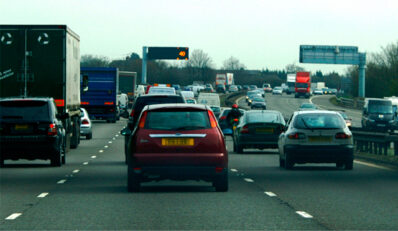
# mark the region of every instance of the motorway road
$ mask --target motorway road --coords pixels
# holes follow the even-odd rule
[[[398,230],[398,170],[385,167],[356,161],[353,171],[338,170],[331,164],[297,165],[290,171],[279,168],[277,150],[247,150],[243,155],[232,152],[231,138],[227,136],[227,144],[230,155],[229,165],[230,171],[230,191],[223,193],[215,192],[210,183],[190,181],[180,182],[168,181],[145,183],[141,193],[126,193],[126,176],[127,168],[124,163],[123,150],[124,138],[118,133],[125,124],[125,119],[113,124],[98,122],[94,123],[92,140],[82,140],[79,148],[68,152],[67,164],[61,167],[49,167],[47,161],[6,161],[6,167],[0,169],[0,230],[74,230],[78,229],[91,230],[171,229],[230,230],[264,229],[283,230],[291,229],[298,230],[361,229]],[[267,96],[268,109],[278,109],[287,114],[298,105],[307,100],[284,96]]]

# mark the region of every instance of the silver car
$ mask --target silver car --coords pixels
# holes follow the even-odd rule
[[[80,134],[81,136],[85,136],[87,140],[88,139],[92,139],[92,124],[88,114],[86,110],[87,109],[81,108],[81,117]]]
[[[338,112],[318,110],[320,111],[304,111],[294,112],[289,121],[287,130],[279,136],[278,145],[280,157],[280,166],[290,170],[296,163],[336,163],[336,167],[341,168],[344,166],[347,171],[353,169],[353,140],[352,135],[343,118]]]

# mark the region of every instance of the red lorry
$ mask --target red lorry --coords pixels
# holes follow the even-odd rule
[[[301,96],[308,98],[310,97],[310,92],[311,82],[310,73],[308,72],[297,72],[296,74],[295,93],[295,98],[299,98]]]

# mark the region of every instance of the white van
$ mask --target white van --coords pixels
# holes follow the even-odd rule
[[[118,103],[120,108],[127,108],[129,100],[128,102],[128,95],[123,93],[121,94],[119,94],[118,97]]]
[[[200,93],[198,97],[197,103],[200,104],[204,104],[210,106],[215,106],[220,107],[220,99],[218,94],[216,93]]]
[[[197,96],[199,95],[200,91],[204,90],[206,88],[203,86],[194,86],[192,87],[193,89],[194,95]]]
[[[181,91],[180,93],[183,98],[188,99],[194,99],[194,92],[192,91]]]
[[[142,95],[145,95],[146,90],[146,86],[144,85],[138,85],[136,89],[136,91],[135,96],[138,97]]]

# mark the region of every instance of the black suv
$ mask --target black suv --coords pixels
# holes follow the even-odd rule
[[[146,105],[160,104],[177,103],[185,103],[185,102],[184,98],[180,95],[141,95],[136,99],[129,117],[127,129],[129,130],[125,135],[125,154],[127,154],[128,142],[130,136],[129,134],[134,130],[137,120],[139,117],[143,109]]]
[[[23,159],[33,160],[38,159],[46,160],[50,158],[51,166],[61,166],[62,163],[65,163],[65,130],[61,121],[57,117],[57,108],[52,98],[4,98],[0,100],[0,165],[3,166],[5,158],[14,160]]]

